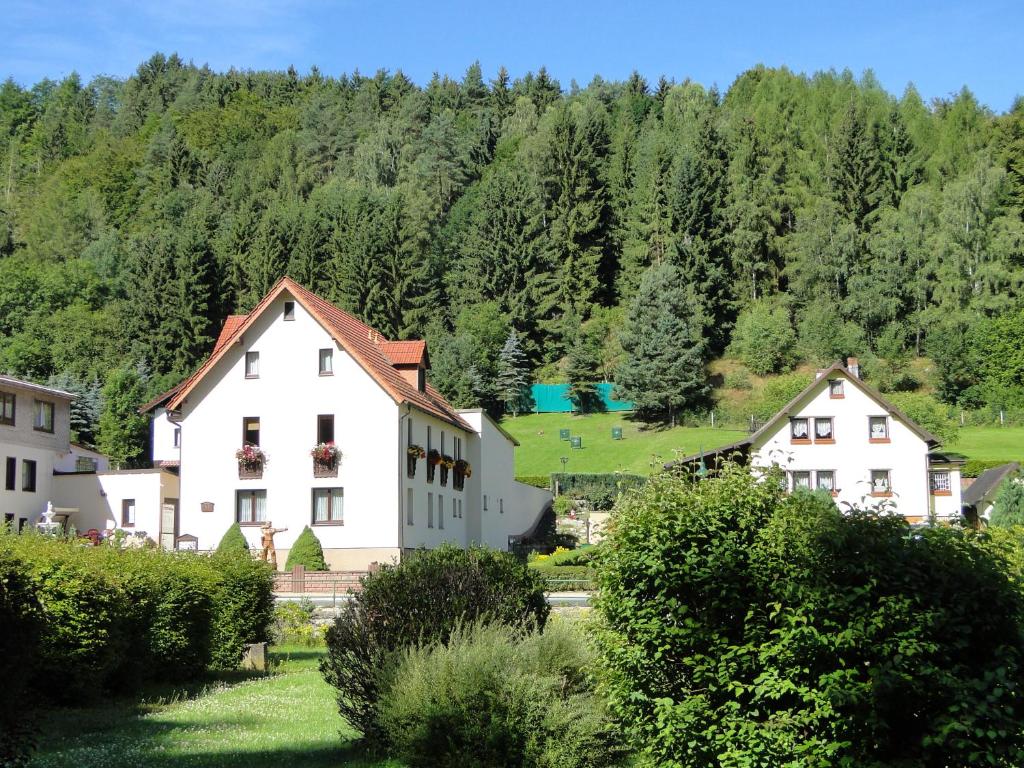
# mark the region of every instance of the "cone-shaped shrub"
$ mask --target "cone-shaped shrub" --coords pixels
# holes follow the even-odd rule
[[[226,532],[215,550],[219,553],[243,551],[249,553],[249,546],[244,536],[238,523],[234,523]]]
[[[324,557],[322,545],[310,527],[306,525],[288,553],[285,569],[290,570],[301,564],[306,570],[315,571],[324,571],[328,570]]]

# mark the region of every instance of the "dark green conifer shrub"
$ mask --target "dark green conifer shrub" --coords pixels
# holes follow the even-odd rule
[[[216,551],[220,553],[232,551],[235,552],[240,551],[249,552],[249,546],[244,536],[238,523],[233,523],[227,530],[218,545]]]
[[[325,561],[321,543],[309,526],[305,526],[288,553],[285,570],[289,571],[298,565],[302,565],[307,571],[327,571],[328,567]]]

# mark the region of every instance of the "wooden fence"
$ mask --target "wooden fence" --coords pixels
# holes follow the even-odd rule
[[[274,592],[279,593],[289,593],[327,595],[342,595],[352,592],[358,592],[361,588],[361,579],[366,575],[366,571],[308,571],[300,565],[295,567],[289,572],[277,573],[274,577]]]

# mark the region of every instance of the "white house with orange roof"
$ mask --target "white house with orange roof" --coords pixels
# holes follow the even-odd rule
[[[842,509],[882,509],[906,517],[911,523],[959,518],[961,511],[961,477],[962,457],[939,451],[940,440],[916,423],[860,378],[857,360],[850,357],[846,366],[838,363],[818,373],[817,378],[749,438],[700,456],[690,456],[671,466],[699,464],[734,455],[746,459],[755,471],[777,466],[784,470],[789,491],[801,488],[829,493]]]
[[[174,509],[167,508],[159,527],[164,546],[185,543],[204,551],[215,548],[228,528],[238,521],[252,547],[257,546],[260,525],[268,521],[282,531],[275,538],[280,564],[304,526],[310,525],[322,544],[328,564],[335,570],[364,570],[370,563],[394,561],[410,550],[450,542],[464,547],[475,542],[506,549],[512,539],[530,529],[551,501],[549,493],[514,481],[513,439],[481,411],[457,411],[428,383],[429,357],[424,341],[393,341],[285,277],[247,315],[229,317],[210,357],[193,376],[145,407],[153,412],[153,462],[163,470],[177,468],[180,486]]]

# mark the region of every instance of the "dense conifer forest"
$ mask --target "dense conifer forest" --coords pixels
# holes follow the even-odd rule
[[[928,354],[936,361],[938,396],[969,407],[1024,396],[1021,295],[1024,272],[1024,101],[1000,116],[981,106],[968,90],[927,104],[912,87],[896,98],[870,75],[830,72],[808,76],[756,66],[722,92],[688,81],[594,80],[585,87],[561,84],[544,69],[515,80],[471,65],[460,79],[438,76],[421,88],[398,72],[328,77],[318,72],[215,71],[156,54],[125,81],[105,77],[0,85],[0,370],[65,386],[81,393],[75,416],[79,437],[114,449],[145,429],[128,419],[131,406],[190,372],[209,351],[225,315],[247,310],[285,273],[394,338],[427,337],[435,384],[457,405],[501,406],[509,346],[534,380],[618,380],[624,393],[655,418],[700,407],[708,392],[707,361],[731,350],[760,374],[857,353],[899,385],[894,362]]]

